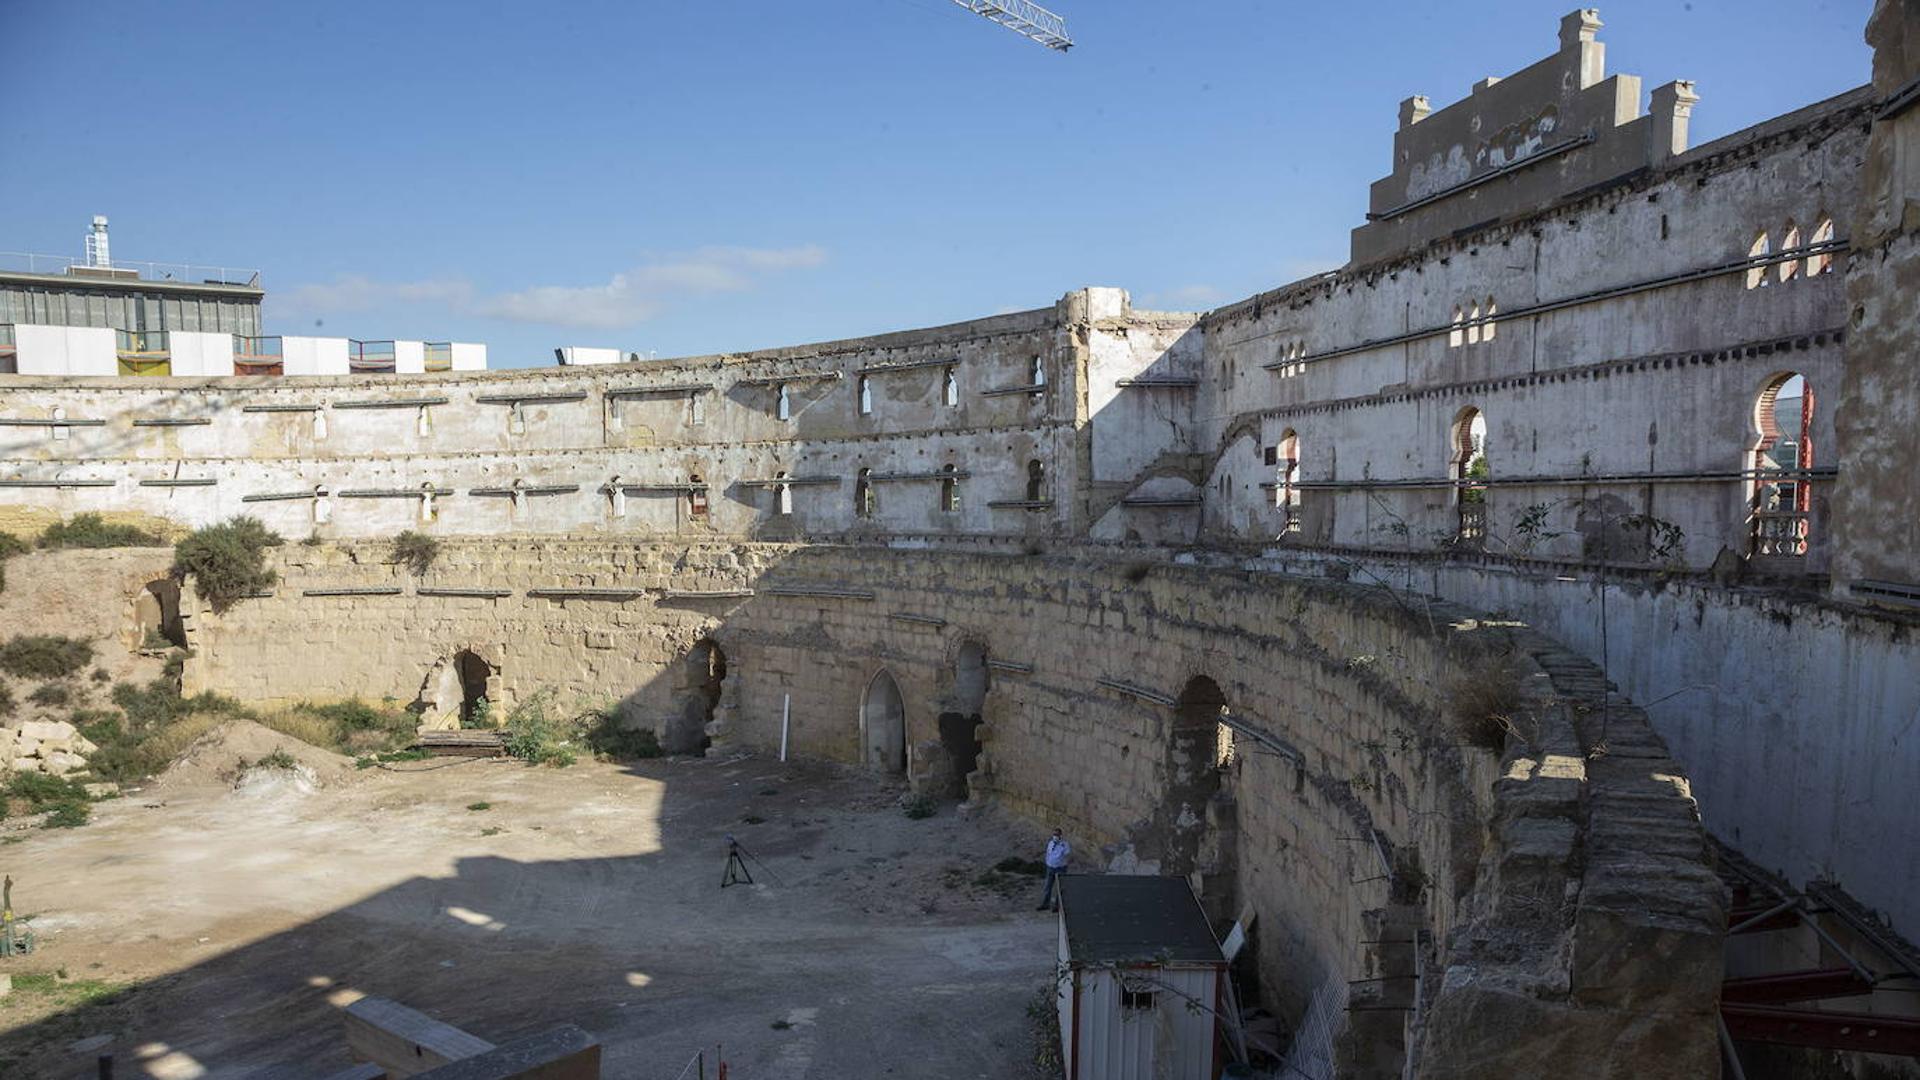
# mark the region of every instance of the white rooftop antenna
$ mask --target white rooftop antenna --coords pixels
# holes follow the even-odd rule
[[[1063,17],[1027,0],[952,0],[969,10],[1054,50],[1064,52],[1071,48],[1074,43],[1067,33]]]
[[[86,260],[89,267],[104,268],[111,267],[108,236],[108,218],[103,215],[95,215],[92,219],[92,228],[85,241]]]

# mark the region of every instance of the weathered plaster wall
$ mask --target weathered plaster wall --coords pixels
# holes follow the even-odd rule
[[[1920,603],[1920,489],[1914,482],[1914,462],[1920,458],[1920,381],[1915,378],[1914,360],[1920,353],[1920,113],[1908,99],[1875,120],[1866,151],[1862,197],[1851,220],[1854,243],[1848,286],[1850,333],[1847,370],[1838,400],[1845,483],[1838,492],[1835,590],[1863,599],[1878,599],[1890,592],[1910,603]],[[1881,0],[1867,27],[1867,40],[1875,48],[1873,91],[1895,103],[1920,73],[1920,6],[1904,0]]]
[[[1724,914],[1685,777],[1630,706],[1613,716],[1605,760],[1588,760],[1597,731],[1570,702],[1593,668],[1542,639],[1435,605],[1411,606],[1373,589],[1217,566],[1114,559],[1093,551],[1047,558],[871,547],[527,542],[454,543],[416,583],[383,562],[378,544],[279,549],[283,581],[270,596],[191,616],[188,685],[256,700],[415,693],[441,659],[470,648],[494,665],[502,704],[551,687],[563,705],[624,701],[633,720],[662,727],[681,705],[687,656],[710,639],[728,659],[715,733],[765,748],[779,745],[782,705],[790,695],[795,752],[861,762],[865,695],[883,670],[900,688],[910,748],[940,739],[935,717],[952,692],[961,648],[984,646],[991,666],[975,793],[1066,826],[1087,850],[1102,842],[1120,866],[1197,873],[1203,895],[1229,915],[1249,903],[1259,915],[1261,980],[1275,1008],[1297,1019],[1315,986],[1412,974],[1416,950],[1433,976],[1421,985],[1361,982],[1356,1001],[1420,1003],[1418,1012],[1365,1014],[1341,1049],[1351,1075],[1399,1075],[1400,1049],[1424,1037],[1423,1075],[1462,1076],[1493,1066],[1521,1075],[1544,1057],[1539,1044],[1508,1038],[1502,1017],[1551,1027],[1553,1053],[1577,1045],[1603,1062],[1653,1055],[1697,1069],[1713,1061],[1712,1008]],[[1452,673],[1494,652],[1511,652],[1525,683],[1519,731],[1502,756],[1465,745],[1446,716]],[[1232,715],[1264,736],[1234,736],[1231,764],[1214,769],[1215,725],[1207,722],[1200,764],[1181,757],[1182,689],[1201,676],[1218,686]],[[551,600],[528,592],[554,587],[629,592]],[[1389,930],[1421,935],[1419,949],[1381,945]],[[499,597],[421,595],[452,588],[503,590]],[[398,586],[399,595],[313,595]],[[1638,1033],[1631,1049],[1613,1046],[1629,1025]]]

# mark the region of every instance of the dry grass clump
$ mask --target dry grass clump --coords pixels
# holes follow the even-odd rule
[[[1509,734],[1517,732],[1516,722],[1522,702],[1521,687],[1522,669],[1517,657],[1510,653],[1483,652],[1462,658],[1443,688],[1449,717],[1464,742],[1497,753],[1504,753]]]

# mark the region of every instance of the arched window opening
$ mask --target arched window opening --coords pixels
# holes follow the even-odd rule
[[[1037,502],[1044,500],[1045,478],[1044,465],[1039,459],[1033,459],[1027,463],[1026,501]]]
[[[1800,247],[1802,243],[1800,229],[1793,221],[1788,220],[1784,234],[1781,249],[1784,253]],[[1786,259],[1778,264],[1778,279],[1783,283],[1791,280],[1800,275],[1803,263],[1798,259]]]
[[[1278,445],[1276,459],[1276,506],[1283,511],[1284,518],[1283,533],[1290,534],[1300,532],[1299,507],[1300,503],[1299,478],[1299,442],[1297,433],[1289,429],[1283,435]]]
[[[323,485],[319,485],[314,488],[312,507],[312,519],[314,524],[324,524],[330,522],[331,512],[331,502],[329,490]]]
[[[432,433],[432,424],[429,410],[427,406],[422,406],[417,409],[416,424],[416,434],[420,437],[429,437]]]
[[[704,394],[697,390],[688,394],[689,412],[689,424],[694,425],[702,425],[705,421],[705,403]]]
[[[1459,305],[1453,309],[1448,340],[1449,347],[1459,347],[1465,343],[1464,318],[1464,311]]]
[[[871,680],[863,696],[860,718],[867,766],[878,771],[905,772],[907,764],[907,743],[905,729],[904,701],[896,682],[887,670],[881,669]]]
[[[1484,311],[1485,323],[1482,329],[1482,341],[1492,341],[1496,337],[1496,324],[1497,306],[1493,296],[1488,296]]]
[[[863,518],[872,518],[876,510],[876,501],[871,480],[871,469],[862,467],[857,473],[854,490],[856,516]]]
[[[792,515],[792,498],[791,485],[786,481],[789,475],[785,472],[777,472],[775,478],[777,482],[775,486],[775,514],[782,516]]]
[[[873,401],[870,377],[860,376],[858,382],[858,410],[861,415],[871,415],[873,411]]]
[[[943,403],[949,407],[956,407],[959,403],[959,391],[956,367],[948,366],[943,369]]]
[[[1450,471],[1457,495],[1458,523],[1454,543],[1459,546],[1478,547],[1484,543],[1487,522],[1486,489],[1485,480],[1490,476],[1490,465],[1487,455],[1487,423],[1483,413],[1470,405],[1457,414],[1450,433]]]
[[[776,418],[781,421],[788,421],[791,417],[791,399],[789,387],[785,384],[780,384],[776,390]]]
[[[942,512],[953,513],[960,510],[960,493],[956,466],[948,464],[941,467],[940,494]]]
[[[1835,257],[1833,251],[1823,251],[1810,256],[1806,262],[1806,272],[1809,277],[1823,275],[1832,272]],[[1835,238],[1835,230],[1832,218],[1823,216],[1817,223],[1809,237],[1809,243],[1815,246],[1831,243]]]
[[[1750,458],[1750,555],[1800,557],[1807,555],[1811,534],[1812,491],[1810,472],[1816,463],[1812,436],[1815,402],[1813,388],[1801,374],[1787,371],[1772,378],[1757,398],[1753,423],[1758,434]]]
[[[1466,342],[1470,344],[1479,343],[1481,335],[1481,328],[1480,324],[1481,308],[1477,301],[1470,306],[1466,328]]]
[[[689,511],[692,517],[706,517],[709,508],[708,492],[705,484],[700,474],[690,474],[688,484]]]
[[[1047,379],[1043,358],[1036,354],[1030,359],[1029,368],[1029,384],[1036,387],[1046,385]]]
[[[613,518],[622,518],[626,516],[626,493],[622,478],[617,474],[610,478],[607,487],[610,503],[610,513]]]
[[[435,492],[431,482],[423,482],[420,488],[421,496],[419,511],[420,521],[424,523],[429,523],[435,520],[436,515],[435,502]]]
[[[1749,249],[1748,256],[1754,263],[1746,273],[1745,288],[1750,289],[1765,287],[1768,283],[1766,267],[1762,261],[1768,257],[1771,251],[1768,235],[1763,231],[1756,236]]]

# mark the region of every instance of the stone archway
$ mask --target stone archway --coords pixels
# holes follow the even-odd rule
[[[173,647],[186,648],[187,640],[181,610],[181,588],[179,582],[169,576],[148,582],[134,601],[136,640],[133,645],[139,649]]]
[[[451,666],[459,691],[458,715],[461,727],[474,727],[483,715],[492,712],[489,696],[489,681],[493,674],[492,666],[470,649],[463,649],[454,656]],[[503,717],[491,717],[492,722],[497,724]]]
[[[676,692],[677,713],[667,722],[661,742],[665,752],[677,754],[698,754],[710,745],[709,726],[720,703],[728,670],[727,658],[719,645],[711,639],[703,639],[695,644],[684,662]]]
[[[863,696],[860,718],[863,746],[863,759],[870,769],[901,774],[907,769],[904,701],[897,684],[889,672],[883,668],[870,681]]]
[[[1226,696],[1212,679],[1203,675],[1190,678],[1178,700],[1169,730],[1165,762],[1166,786],[1160,810],[1155,815],[1160,851],[1161,873],[1186,875],[1199,867],[1203,843],[1207,838],[1210,803],[1221,788],[1224,743],[1220,718],[1227,708]]]
[[[978,730],[982,723],[985,700],[990,684],[986,647],[978,642],[969,641],[961,644],[955,656],[952,688],[938,717],[939,768],[926,778],[927,793],[949,797],[966,798],[969,794],[968,777],[977,768],[981,747]]]

